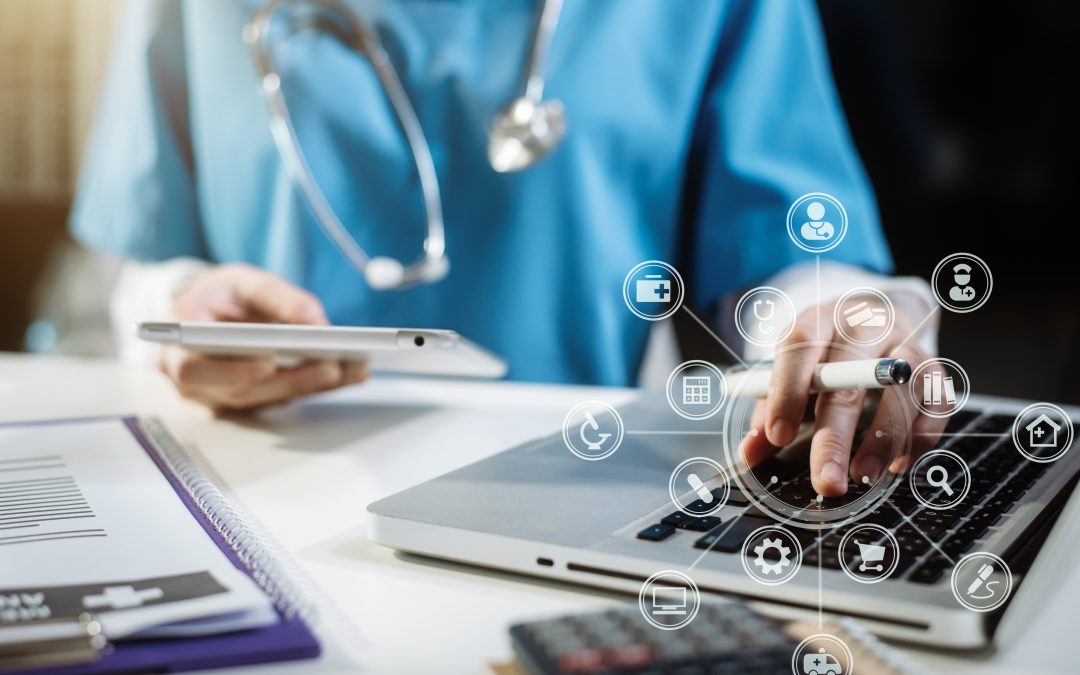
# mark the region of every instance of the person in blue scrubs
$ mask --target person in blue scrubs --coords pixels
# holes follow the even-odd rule
[[[71,219],[73,233],[90,246],[141,262],[143,270],[188,258],[203,262],[168,291],[173,318],[454,328],[507,359],[511,379],[624,386],[635,383],[651,325],[626,310],[621,293],[623,277],[637,262],[652,259],[675,261],[684,272],[691,304],[714,317],[724,297],[814,257],[791,244],[784,225],[788,207],[804,192],[827,192],[844,203],[850,220],[845,241],[822,258],[879,273],[890,271],[891,259],[878,223],[872,190],[852,144],[833,84],[818,19],[810,0],[567,2],[548,57],[546,95],[564,102],[570,129],[562,145],[541,163],[520,173],[499,174],[488,165],[486,133],[492,116],[516,93],[534,25],[535,0],[393,0],[350,3],[360,17],[378,29],[428,137],[442,189],[450,273],[442,282],[401,291],[373,291],[324,236],[291,182],[273,142],[255,67],[240,32],[260,3],[237,0],[146,0],[128,5]],[[307,160],[333,207],[365,251],[409,261],[417,256],[425,233],[423,207],[412,157],[369,64],[328,38],[297,40],[280,55],[282,83]],[[263,360],[214,358],[173,350],[162,354],[162,366],[184,394],[216,408],[251,408],[363,379],[356,367],[310,363],[288,371]],[[815,484],[824,495],[844,489],[854,421],[850,400],[819,409],[819,441],[815,438]],[[778,365],[778,392],[769,399],[761,436],[776,447],[791,441],[807,401],[811,371],[794,363]],[[814,333],[818,307],[801,316],[794,338],[831,337]]]

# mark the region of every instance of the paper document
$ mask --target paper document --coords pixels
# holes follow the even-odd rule
[[[191,632],[199,621],[232,615],[238,628],[275,622],[271,601],[251,579],[236,568],[202,528],[198,517],[188,510],[162,472],[121,421],[112,419],[74,423],[0,427],[0,635],[5,626],[23,625],[36,619],[72,617],[86,611],[96,613],[108,638],[168,633],[167,625],[183,623],[182,632]],[[218,632],[230,628],[221,620],[206,623]]]

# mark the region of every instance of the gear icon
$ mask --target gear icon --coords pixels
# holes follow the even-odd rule
[[[791,549],[784,545],[780,537],[773,539],[766,537],[761,543],[753,549],[755,556],[753,563],[760,568],[762,574],[771,574],[782,575],[784,567],[790,565],[789,555],[791,554]],[[779,559],[775,562],[770,562],[765,559],[765,553],[770,549],[775,549],[779,555]]]

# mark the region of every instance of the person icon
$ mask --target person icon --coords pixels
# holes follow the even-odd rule
[[[968,285],[971,279],[971,266],[964,263],[959,263],[953,267],[954,279],[955,285],[949,289],[949,295],[950,299],[958,302],[969,302],[974,300],[976,292],[972,286]]]
[[[807,205],[807,215],[809,220],[803,223],[800,229],[800,234],[802,238],[808,241],[826,241],[831,239],[834,235],[834,228],[832,224],[824,220],[825,214],[825,207],[820,201],[813,201]]]

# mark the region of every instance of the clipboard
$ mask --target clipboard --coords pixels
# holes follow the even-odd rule
[[[0,425],[4,427],[71,424],[112,419],[121,421],[166,478],[184,505],[206,534],[236,568],[254,580],[271,599],[279,622],[264,627],[228,633],[187,638],[138,639],[113,643],[95,630],[96,624],[91,614],[80,618],[81,633],[77,630],[62,643],[52,640],[39,640],[7,651],[8,665],[0,660],[0,673],[31,673],[35,675],[63,675],[82,673],[176,672],[314,658],[321,654],[321,648],[307,622],[311,612],[302,596],[263,543],[239,517],[222,494],[191,461],[186,452],[171,436],[160,421],[152,418],[142,419],[131,416],[21,422]],[[67,657],[57,653],[58,644],[68,647]]]

